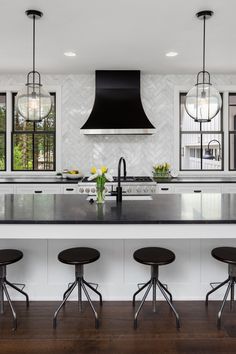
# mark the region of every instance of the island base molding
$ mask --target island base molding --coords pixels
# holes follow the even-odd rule
[[[0,224],[0,239],[30,239],[34,240],[39,239],[97,239],[102,239],[106,240],[115,239],[123,240],[134,239],[140,239],[144,240],[153,239],[213,239],[236,238],[236,223],[200,223],[176,223],[138,224],[139,223],[131,224],[88,224],[58,223],[31,223],[27,224],[27,221],[21,223],[11,224]]]

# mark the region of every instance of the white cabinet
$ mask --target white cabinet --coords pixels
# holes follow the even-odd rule
[[[55,184],[51,183],[47,184],[41,183],[34,184],[30,183],[25,183],[7,184],[3,183],[1,184],[0,185],[0,195],[3,194],[57,194],[77,194],[78,192],[78,185],[76,184]]]
[[[213,183],[200,183],[196,184],[192,183],[166,183],[164,184],[157,184],[157,192],[158,194],[179,193],[222,193],[223,184]],[[236,192],[236,184],[235,186],[235,194]]]
[[[222,193],[234,193],[232,194],[236,193],[236,184],[229,183],[227,184],[222,184]]]
[[[63,190],[63,193],[66,194],[77,194],[78,192],[78,185],[76,184],[66,184],[62,186]]]
[[[213,183],[209,184],[202,184],[204,183],[196,184],[186,184],[182,183],[184,184],[179,184],[174,186],[174,192],[177,193],[221,193],[221,186],[222,185]]]
[[[173,185],[169,184],[158,184],[157,187],[157,193],[159,194],[163,194],[174,193],[174,185],[172,184]]]
[[[14,192],[14,184],[4,184],[0,185],[0,194],[13,194]]]
[[[63,192],[63,190],[62,185],[58,184],[17,184],[15,189],[17,194],[62,194]]]

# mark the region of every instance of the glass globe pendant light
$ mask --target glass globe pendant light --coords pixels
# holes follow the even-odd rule
[[[28,10],[24,13],[31,19],[33,19],[33,70],[27,74],[27,82],[22,90],[17,93],[16,100],[16,105],[18,113],[27,121],[34,122],[39,122],[48,116],[51,110],[52,106],[52,102],[50,94],[45,90],[43,88],[41,82],[41,77],[39,72],[35,70],[35,20],[40,18],[44,15],[42,12],[35,10]]]
[[[185,108],[189,116],[197,122],[209,122],[217,115],[220,110],[222,105],[222,101],[220,93],[212,86],[211,82],[210,73],[205,70],[205,21],[213,16],[213,11],[201,11],[196,14],[197,18],[203,20],[203,69],[197,75],[197,82],[193,88],[187,93],[185,103]]]

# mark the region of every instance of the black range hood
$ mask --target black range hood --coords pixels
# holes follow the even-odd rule
[[[131,134],[135,135],[140,134],[153,134],[156,130],[147,117],[144,111],[141,100],[140,91],[140,71],[123,71],[118,70],[114,71],[105,71],[96,71],[96,88],[94,105],[91,113],[88,119],[80,129],[80,133],[85,134]]]

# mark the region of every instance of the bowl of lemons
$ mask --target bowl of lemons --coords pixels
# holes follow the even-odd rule
[[[80,179],[84,176],[82,174],[79,170],[68,170],[66,174],[66,178],[69,179]]]

